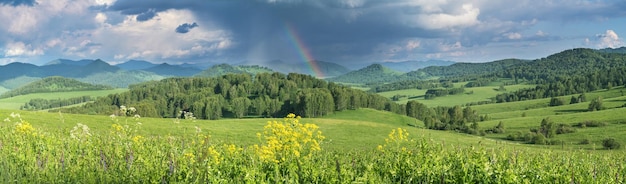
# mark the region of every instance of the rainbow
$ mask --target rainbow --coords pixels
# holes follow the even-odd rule
[[[315,74],[317,78],[322,78],[325,76],[324,75],[319,68],[319,67],[313,56],[311,54],[309,50],[304,43],[300,37],[297,33],[296,29],[290,24],[289,23],[285,23],[285,24],[287,35],[291,44],[296,48],[299,56],[302,60],[306,62],[313,74]]]

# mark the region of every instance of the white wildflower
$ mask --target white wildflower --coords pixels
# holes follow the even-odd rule
[[[83,140],[92,135],[88,126],[80,123],[77,123],[77,125],[73,127],[73,128],[70,132],[71,139],[72,138],[79,140]]]
[[[21,118],[20,114],[19,113],[15,113],[13,112],[9,115],[13,118]]]

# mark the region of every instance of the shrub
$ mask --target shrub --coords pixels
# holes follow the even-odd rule
[[[582,128],[589,127],[600,127],[608,125],[606,124],[608,123],[596,121],[592,120],[588,121],[584,121],[576,124],[575,126],[578,127]]]
[[[607,138],[602,141],[602,146],[603,144],[604,148],[611,150],[615,149],[619,149],[621,146],[621,145],[616,139],[612,138]]]
[[[592,142],[588,139],[585,139],[581,140],[579,144],[583,144],[584,145],[589,144]]]
[[[547,143],[546,140],[545,136],[542,134],[537,134],[532,138],[532,142],[530,143],[536,144],[543,145]]]
[[[561,134],[572,133],[576,132],[576,129],[575,129],[569,125],[567,124],[559,124],[556,131],[557,134]]]

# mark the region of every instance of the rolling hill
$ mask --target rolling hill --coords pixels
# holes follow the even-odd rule
[[[452,61],[434,60],[429,60],[425,61],[413,61],[391,62],[386,62],[378,63],[384,66],[397,71],[404,72],[404,73],[417,70],[423,68],[431,66],[447,66],[457,63]]]
[[[317,77],[329,77],[338,76],[342,74],[348,73],[350,70],[344,66],[334,63],[322,61],[311,61],[308,63],[293,63],[280,60],[271,60],[257,65],[264,66],[270,68],[275,71],[287,74],[288,73],[299,73],[304,74],[313,75]],[[317,76],[318,74],[316,73],[318,69],[322,76]]]
[[[52,77],[48,77],[28,84],[17,88],[2,94],[0,98],[7,98],[22,95],[34,93],[58,92],[69,91],[74,91],[97,90],[109,90],[114,88],[109,86],[99,85],[94,85],[86,83],[81,82],[74,79],[65,78],[63,77],[54,76]]]
[[[395,71],[384,66],[380,64],[373,64],[364,68],[344,74],[339,76],[327,79],[328,81],[348,83],[380,83],[397,80],[395,79],[403,73]]]
[[[419,79],[424,77],[422,76],[437,77],[452,77],[472,75],[482,75],[502,71],[510,67],[527,62],[529,62],[525,60],[515,59],[507,59],[503,60],[499,60],[485,63],[457,63],[447,66],[432,66],[406,73],[404,77],[408,79],[412,79],[416,78]]]
[[[201,70],[194,68],[185,67],[174,65],[172,65],[165,63],[156,66],[144,69],[143,70],[143,71],[152,72],[159,75],[166,76],[184,76],[182,77],[192,76],[196,74],[201,71]]]
[[[0,82],[0,86],[2,86],[9,90],[17,88],[30,83],[42,79],[38,77],[19,76],[21,77],[18,77],[6,80]]]
[[[148,81],[155,81],[160,80],[166,78],[165,76],[158,75],[154,73],[140,70],[127,71],[125,70],[120,70],[115,72],[108,72],[93,74],[85,77],[77,78],[75,79],[83,82],[93,84],[97,84],[111,86],[117,88],[126,88],[130,85]]]

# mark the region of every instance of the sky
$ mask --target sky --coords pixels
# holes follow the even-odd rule
[[[568,49],[577,48],[615,48],[625,46],[626,26],[626,1],[615,0],[328,0],[0,0],[0,65],[16,62],[22,62],[40,65],[59,58],[78,60],[99,58],[113,64],[131,60],[144,60],[156,63],[228,63],[232,64],[265,62],[271,60],[281,60],[289,62],[303,62],[314,60],[333,62],[345,65],[360,65],[373,62],[394,62],[410,60],[448,60],[460,62],[487,62],[506,58],[537,59]]]

